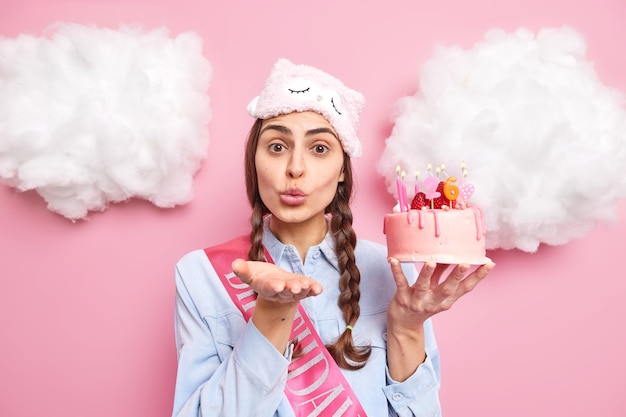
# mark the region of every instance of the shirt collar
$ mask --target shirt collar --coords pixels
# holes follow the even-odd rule
[[[272,258],[275,264],[280,264],[284,255],[285,249],[288,245],[283,244],[272,232],[269,226],[271,215],[267,215],[264,219],[264,230],[262,242]],[[314,249],[319,249],[329,263],[338,271],[339,271],[337,256],[335,250],[335,243],[330,230],[330,218],[327,217],[328,229],[323,241],[319,244],[311,247],[309,250]]]

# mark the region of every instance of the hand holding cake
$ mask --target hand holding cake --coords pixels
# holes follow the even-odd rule
[[[484,279],[495,266],[492,262],[483,265],[470,272],[470,266],[466,264],[456,265],[446,277],[441,280],[449,265],[430,262],[424,264],[420,271],[416,281],[410,286],[399,261],[394,258],[389,258],[390,264],[397,290],[389,306],[387,313],[387,322],[388,352],[394,353],[388,355],[389,371],[392,378],[398,381],[402,381],[410,376],[420,364],[425,361],[427,356],[424,338],[425,322],[437,313],[450,309],[457,300],[471,291]]]
[[[395,325],[399,325],[407,329],[411,329],[421,325],[429,318],[440,312],[450,309],[457,300],[474,289],[488,274],[495,266],[493,261],[472,270],[468,264],[455,265],[443,280],[444,273],[449,269],[449,265],[430,262],[424,264],[415,282],[410,285],[402,269],[401,264],[396,258],[390,258],[389,261],[395,282],[397,287],[397,291],[390,305],[388,316]]]

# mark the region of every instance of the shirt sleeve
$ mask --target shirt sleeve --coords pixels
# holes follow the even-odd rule
[[[441,381],[439,351],[435,339],[431,319],[425,322],[426,359],[408,379],[402,382],[393,381],[387,368],[387,385],[384,389],[390,408],[390,415],[402,417],[441,417],[441,408],[439,398],[439,392]]]
[[[219,343],[216,338],[221,330],[218,325],[229,323],[218,311],[213,318],[205,311],[207,303],[217,303],[215,292],[216,288],[199,288],[199,281],[219,280],[206,260],[207,267],[195,259],[191,266],[181,260],[176,268],[175,330],[177,346],[178,364],[173,413],[174,417],[212,416],[223,415],[228,416],[277,415],[284,398],[284,389],[289,361],[259,332],[252,322],[240,322],[241,332],[234,339],[232,348]]]

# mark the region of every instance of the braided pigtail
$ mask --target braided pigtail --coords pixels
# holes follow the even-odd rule
[[[362,368],[371,354],[371,346],[361,347],[355,347],[352,335],[352,329],[360,315],[360,272],[356,264],[354,251],[357,243],[356,234],[352,226],[353,218],[351,209],[349,204],[352,192],[352,176],[350,160],[346,155],[344,159],[344,181],[339,184],[335,197],[327,209],[331,216],[331,232],[335,241],[335,251],[337,255],[340,274],[339,286],[340,290],[338,305],[342,311],[343,317],[347,327],[335,343],[326,346],[331,355],[340,367],[344,369],[354,370]]]
[[[253,205],[253,208],[251,218],[251,228],[250,237],[251,247],[248,254],[248,259],[254,261],[264,261],[264,250],[262,245],[263,229],[263,204],[258,202]]]
[[[246,143],[245,162],[244,160],[247,197],[252,208],[250,240],[251,246],[248,254],[249,260],[260,261],[264,261],[264,253],[262,244],[263,230],[263,218],[269,212],[261,200],[259,192],[256,172],[255,155],[262,124],[262,119],[257,119],[250,130]]]

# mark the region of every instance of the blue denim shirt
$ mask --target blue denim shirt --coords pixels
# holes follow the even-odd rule
[[[210,416],[243,417],[295,416],[284,394],[289,359],[275,348],[256,328],[252,321],[246,322],[238,309],[232,302],[203,250],[196,250],[184,256],[176,265],[176,291],[175,328],[178,358],[178,369],[174,402],[173,416],[180,417]],[[402,382],[393,381],[388,374],[386,355],[386,311],[396,288],[386,257],[388,253],[383,245],[359,239],[355,249],[356,261],[361,273],[361,314],[353,330],[356,345],[372,345],[372,353],[365,367],[357,371],[341,370],[369,416],[409,416],[432,417],[441,415],[438,395],[440,383],[439,354],[430,320],[425,325],[427,358],[410,378]],[[302,300],[302,304],[324,343],[332,343],[347,326],[337,305],[339,273],[332,235],[328,234],[323,242],[309,249],[303,262],[295,248],[281,243],[269,230],[266,224],[263,242],[275,263],[283,269],[312,277],[324,286],[322,294]],[[404,269],[410,280],[415,280],[415,269],[409,263]]]

